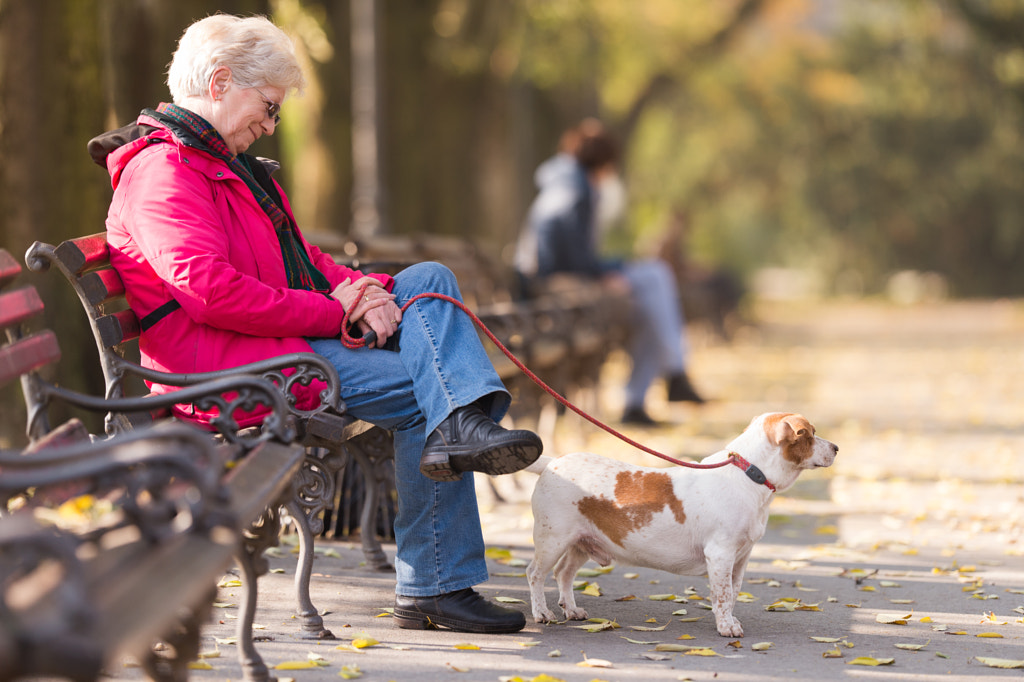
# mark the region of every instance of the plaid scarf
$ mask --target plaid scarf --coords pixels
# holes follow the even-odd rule
[[[245,154],[237,155],[232,153],[218,131],[203,118],[188,110],[173,104],[161,103],[156,110],[147,109],[142,112],[162,122],[187,146],[202,150],[227,163],[233,172],[245,182],[260,206],[273,223],[280,245],[289,288],[329,293],[331,288],[328,280],[314,265],[298,236],[297,229],[289,216],[256,177],[253,171],[253,164],[259,164],[258,160]],[[270,189],[278,194],[267,174],[266,181]]]

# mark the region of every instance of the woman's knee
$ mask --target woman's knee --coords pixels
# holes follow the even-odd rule
[[[458,292],[458,284],[454,273],[444,264],[432,261],[425,261],[413,265],[405,269],[396,275],[396,281],[413,286],[423,292],[427,291],[450,294]]]

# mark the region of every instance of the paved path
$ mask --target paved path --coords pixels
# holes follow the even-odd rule
[[[299,639],[291,616],[294,557],[286,547],[271,563],[278,572],[261,579],[260,651],[270,666],[322,656],[326,667],[275,672],[298,681],[338,680],[344,666],[358,666],[363,680],[470,681],[526,680],[704,681],[872,679],[881,680],[1023,679],[1024,670],[986,667],[978,658],[1024,659],[1024,306],[1014,303],[974,303],[908,308],[860,304],[821,306],[778,305],[760,312],[762,323],[727,346],[695,342],[693,375],[699,389],[718,399],[701,409],[652,401],[652,412],[678,426],[628,432],[652,447],[676,455],[702,456],[720,448],[760,412],[781,409],[803,412],[841,450],[835,467],[807,474],[773,503],[769,533],[756,547],[744,587],[752,600],[736,607],[747,634],[741,641],[719,637],[705,603],[707,579],[620,566],[605,574],[580,579],[598,583],[602,596],[579,596],[591,615],[614,621],[620,628],[588,633],[574,623],[544,626],[532,623],[520,634],[487,636],[394,629],[385,611],[393,601],[393,578],[362,568],[359,549],[347,542],[320,543],[313,596],[339,640],[316,642]],[[530,613],[524,570],[532,552],[528,474],[494,479],[503,501],[485,484],[479,490],[493,578],[480,588],[485,594],[523,600],[514,606]],[[660,463],[571,416],[562,420],[546,448],[553,454],[582,448],[645,464]],[[204,632],[205,646],[221,655],[207,660],[213,669],[192,674],[196,680],[239,679],[234,645],[216,642],[233,636],[233,607],[227,606]],[[609,388],[602,401],[608,419],[618,414],[617,393]],[[617,387],[623,368],[612,363],[603,384]],[[893,662],[877,667],[851,665],[860,656]],[[658,644],[703,647],[692,653],[658,650]],[[350,647],[353,639],[368,637],[380,643],[360,650]],[[139,679],[136,669],[111,670],[114,678]],[[226,587],[219,598],[229,605],[242,595]],[[779,601],[802,608],[767,610]],[[586,662],[607,661],[612,667],[580,667]],[[670,594],[678,600],[657,602],[649,597]]]

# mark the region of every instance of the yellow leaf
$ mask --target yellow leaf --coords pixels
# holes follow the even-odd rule
[[[975,657],[976,660],[989,667],[1005,669],[1011,669],[1024,668],[1024,660],[1015,660],[998,658],[984,657]]]
[[[880,658],[882,659],[871,657],[858,657],[847,662],[848,665],[877,666],[893,664],[895,659],[891,658]]]
[[[203,660],[189,662],[188,667],[189,669],[198,670],[214,670],[213,666],[209,663]]]
[[[216,586],[222,588],[229,587],[238,587],[242,586],[242,582],[237,579],[225,579],[220,581]]]
[[[479,646],[469,643],[462,643],[454,645],[454,649],[465,650],[480,650]]]
[[[576,575],[582,577],[594,577],[607,574],[613,571],[616,566],[612,565],[596,568],[582,568],[577,571]]]
[[[837,646],[836,648],[825,651],[822,655],[823,658],[842,658],[843,655],[840,649]]]
[[[655,601],[670,601],[676,599],[676,595],[672,594],[658,594],[654,595],[649,595],[648,599]]]
[[[1003,638],[1002,634],[995,632],[987,632],[983,633],[976,634],[976,637],[981,638]]]
[[[635,631],[645,631],[649,632],[654,631],[662,631],[666,629],[668,624],[667,623],[664,625],[656,627],[650,626],[630,626],[631,629]]]
[[[757,598],[751,594],[746,592],[740,592],[737,596],[737,601],[743,603],[751,603],[757,600]]]
[[[622,576],[626,579],[635,579],[639,577],[639,573],[634,573],[630,572],[632,573],[626,573]]]
[[[659,643],[658,641],[652,641],[636,640],[623,636],[622,638],[631,643],[641,645],[655,645]]]
[[[755,651],[764,651],[769,649],[773,646],[773,642],[762,642],[751,645],[751,649]]]
[[[709,648],[696,648],[691,650],[684,653],[684,655],[703,656],[721,656],[721,655]]]
[[[304,661],[286,661],[275,666],[275,669],[282,670],[296,670],[313,669],[321,667],[321,664],[315,661],[308,660]]]
[[[899,583],[890,581],[883,580],[879,582],[880,587],[891,588],[898,588],[902,586]]]
[[[922,644],[896,643],[895,647],[900,649],[914,651],[919,651],[923,649],[927,646],[930,640]]]
[[[603,596],[599,585],[595,582],[589,584],[582,590],[582,594],[598,597]]]
[[[357,665],[353,664],[344,665],[339,672],[339,677],[346,679],[356,679],[364,675]]]
[[[505,603],[526,603],[522,599],[511,597],[498,596],[494,598],[496,602]]]
[[[694,636],[687,634],[683,634],[676,639],[679,640],[690,640],[694,639]]]
[[[861,591],[869,592],[873,592],[876,591],[876,587],[869,585],[864,585],[857,588]]]
[[[925,623],[929,623],[934,622],[932,618],[928,616],[924,616],[919,619],[919,622]]]
[[[517,644],[522,647],[533,647],[538,645],[542,642],[533,640],[529,641],[518,642]]]
[[[351,643],[352,646],[358,649],[368,648],[379,644],[379,641],[372,638],[366,637],[361,637],[352,640]]]
[[[564,680],[543,673],[533,678],[528,682],[565,682]]]
[[[823,643],[834,643],[839,642],[842,638],[834,637],[822,637],[812,636],[809,638],[813,641]]]
[[[548,652],[547,656],[553,658],[561,657],[562,655],[561,651],[556,649],[549,652]]]
[[[197,657],[200,659],[219,658],[221,654],[219,650],[211,650],[213,651],[200,652]]]
[[[576,665],[580,667],[601,668],[612,668],[613,666],[612,662],[603,659],[585,658],[584,660],[577,663]]]
[[[512,558],[512,553],[507,549],[491,547],[485,550],[485,558],[496,560],[507,560]]]

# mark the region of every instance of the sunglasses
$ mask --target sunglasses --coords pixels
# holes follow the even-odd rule
[[[274,123],[276,127],[280,122],[280,116],[281,104],[269,100],[258,88],[253,88],[263,97],[267,115]]]

